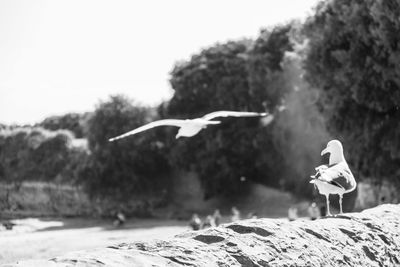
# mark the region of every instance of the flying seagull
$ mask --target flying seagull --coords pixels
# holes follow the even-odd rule
[[[203,129],[210,125],[216,125],[222,123],[219,121],[213,121],[212,119],[219,117],[257,117],[269,115],[267,113],[249,112],[227,111],[217,111],[207,114],[200,118],[180,120],[178,119],[167,119],[151,122],[147,124],[123,134],[109,139],[110,142],[132,135],[151,129],[155,127],[164,126],[175,126],[180,128],[175,138],[184,137],[191,137],[195,135]]]
[[[354,177],[344,157],[343,151],[343,147],[340,141],[336,140],[332,140],[328,142],[328,143],[326,148],[321,152],[321,156],[327,153],[330,153],[329,160],[329,165],[322,165],[315,168],[316,174],[310,177],[313,179],[309,182],[314,184],[318,189],[319,193],[326,196],[327,210],[327,215],[331,216],[329,205],[329,194],[339,194],[340,213],[343,213],[342,206],[342,202],[343,194],[348,193],[352,191],[356,188],[356,182]]]

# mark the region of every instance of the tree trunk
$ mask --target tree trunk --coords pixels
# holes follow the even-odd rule
[[[400,266],[400,205],[393,205],[387,204],[358,213],[349,213],[329,218],[324,218],[313,221],[307,220],[299,220],[290,222],[285,219],[258,219],[244,220],[200,231],[190,231],[168,240],[160,241],[140,242],[125,244],[94,250],[69,253],[50,260],[26,261],[9,266],[159,266],[306,266]]]

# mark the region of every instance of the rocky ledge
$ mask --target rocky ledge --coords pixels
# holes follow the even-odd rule
[[[387,204],[358,213],[348,213],[328,218],[324,218],[313,221],[301,220],[290,222],[286,220],[272,219],[259,219],[245,220],[199,231],[190,231],[168,240],[157,240],[117,245],[94,250],[73,252],[48,260],[40,260],[24,261],[4,266],[227,266],[379,266],[400,266],[400,205]]]

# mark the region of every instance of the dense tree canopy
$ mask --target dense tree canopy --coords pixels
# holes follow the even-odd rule
[[[285,52],[291,49],[288,33],[291,26],[285,26],[263,31],[258,39],[254,42],[247,40],[219,44],[203,50],[188,61],[177,64],[171,74],[171,84],[174,90],[174,95],[166,109],[169,116],[182,117],[197,117],[216,110],[254,111],[275,113],[290,89],[286,85],[282,77],[281,61]],[[194,170],[199,173],[206,191],[206,197],[219,193],[243,192],[247,180],[263,182],[272,185],[279,185],[279,173],[283,168],[281,155],[272,142],[270,126],[264,125],[259,118],[222,118],[223,123],[217,127],[210,127],[191,139],[180,141],[171,148],[171,159],[174,166]]]
[[[156,115],[153,109],[148,108],[133,104],[130,100],[123,96],[112,96],[110,99],[99,104],[88,122],[88,138],[91,155],[90,159],[87,163],[87,167],[83,169],[82,174],[83,179],[89,190],[93,193],[104,193],[114,197],[132,194],[151,193],[161,188],[165,181],[164,179],[168,173],[169,167],[166,158],[165,146],[159,140],[163,139],[158,130],[151,131],[113,142],[108,142],[109,138],[123,133],[142,125],[151,120],[155,119]]]
[[[262,100],[263,107],[269,110],[274,110],[276,107],[281,105],[288,93],[292,91],[292,88],[286,79],[283,74],[282,62],[286,53],[292,51],[293,51],[293,45],[290,39],[291,31],[294,24],[289,24],[282,26],[278,26],[270,30],[265,29],[261,31],[259,37],[255,40],[251,50],[249,51],[248,66],[248,73],[249,89],[250,93],[255,99]]]
[[[382,179],[391,177],[392,181],[398,180],[400,161],[400,57],[400,2],[393,0],[369,0],[357,1],[335,0],[320,3],[314,16],[310,18],[305,27],[305,32],[309,40],[309,49],[306,63],[307,79],[312,85],[320,89],[321,93],[319,104],[327,120],[327,125],[334,136],[344,141],[349,155],[349,160],[360,178],[367,177]]]
[[[62,129],[69,130],[74,133],[76,138],[83,138],[85,135],[85,130],[86,122],[90,115],[90,113],[68,113],[63,115],[57,116],[52,116],[45,119],[40,123],[35,126],[42,127],[49,130],[53,130],[53,131]]]
[[[72,144],[73,136],[71,132],[65,130],[61,130],[52,132],[41,128],[17,128],[10,130],[4,130],[0,131],[0,180],[6,182],[18,184],[24,181],[60,181],[70,183],[76,182],[78,178],[76,173],[77,163],[83,160],[87,157],[87,152],[85,148],[79,147],[74,147]]]

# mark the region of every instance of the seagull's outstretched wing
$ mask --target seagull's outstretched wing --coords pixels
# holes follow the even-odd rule
[[[202,119],[207,120],[211,120],[217,117],[230,117],[228,116],[235,117],[256,117],[265,116],[269,114],[267,113],[249,112],[230,111],[218,111],[210,113],[202,117]]]
[[[173,126],[180,127],[186,124],[188,122],[184,120],[170,119],[166,119],[164,120],[160,120],[152,122],[149,123],[140,127],[118,136],[109,139],[110,142],[132,135],[136,134],[140,132],[145,131],[152,128],[162,126]]]

